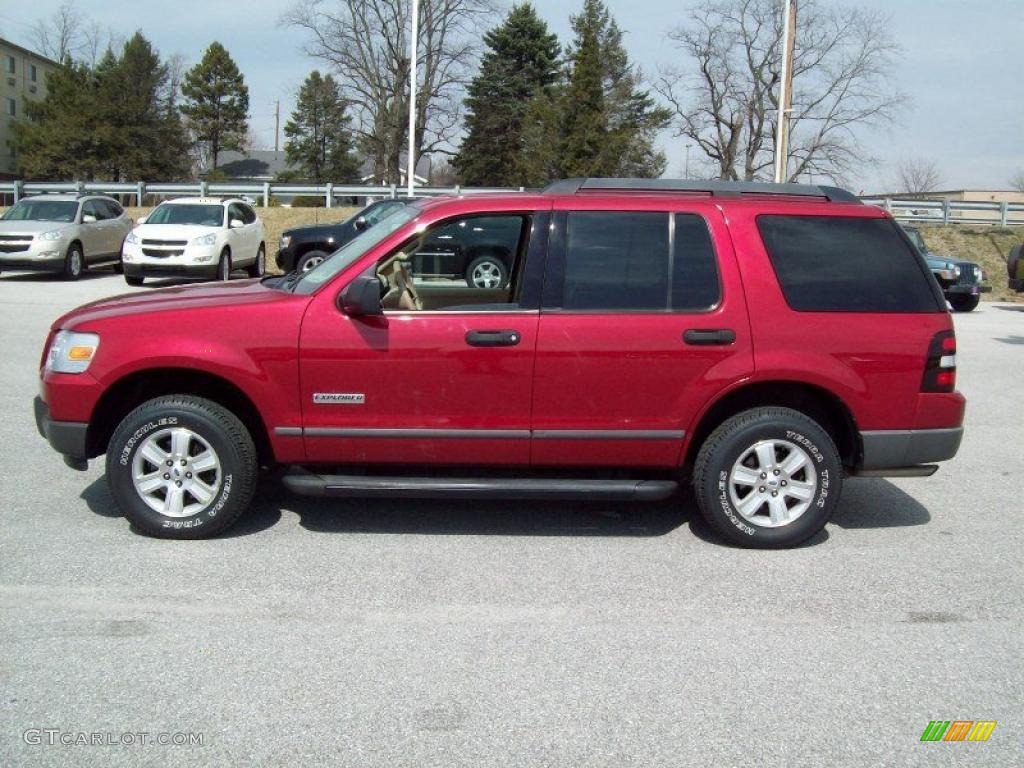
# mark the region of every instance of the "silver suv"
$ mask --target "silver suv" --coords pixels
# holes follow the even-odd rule
[[[108,197],[92,195],[52,194],[25,198],[6,211],[0,219],[0,269],[43,271],[63,274],[66,279],[76,280],[87,267],[108,264],[120,265],[122,244],[134,225],[117,201]]]

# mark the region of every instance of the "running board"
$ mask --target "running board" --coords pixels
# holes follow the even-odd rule
[[[320,475],[301,471],[287,474],[281,480],[288,489],[300,495],[319,497],[397,497],[427,499],[439,498],[514,499],[587,499],[656,501],[668,498],[678,489],[678,482],[668,480],[570,479],[512,478],[456,478],[348,475]]]
[[[850,476],[859,477],[927,477],[933,475],[938,469],[938,464],[923,464],[903,467],[897,467],[878,469],[862,469],[853,471]]]

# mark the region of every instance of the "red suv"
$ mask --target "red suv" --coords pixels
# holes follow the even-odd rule
[[[54,322],[41,363],[42,395],[35,404],[38,429],[75,469],[103,453],[113,498],[137,529],[155,536],[201,539],[226,530],[250,505],[261,466],[285,465],[284,483],[293,491],[313,496],[355,496],[663,499],[690,481],[704,517],[729,541],[749,547],[793,546],[821,530],[838,504],[843,480],[850,475],[930,475],[959,449],[965,400],[955,389],[955,337],[943,297],[921,256],[889,216],[840,189],[801,185],[618,179],[576,179],[557,182],[542,193],[494,194],[417,201],[371,227],[312,270],[274,278],[168,289],[107,299],[78,308]],[[476,218],[511,232],[509,280],[492,288],[469,286],[462,277],[414,273],[412,257],[443,231],[454,250],[473,241]]]

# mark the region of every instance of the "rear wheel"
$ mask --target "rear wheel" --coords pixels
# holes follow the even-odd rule
[[[217,273],[217,280],[222,281],[226,281],[230,280],[231,268],[231,258],[230,253],[227,248],[222,250],[218,264]]]
[[[264,244],[261,243],[258,250],[256,260],[253,265],[247,268],[247,272],[250,277],[258,278],[263,276],[265,272],[265,264],[266,256]]]
[[[180,539],[208,538],[226,530],[248,508],[254,492],[258,470],[256,449],[252,438],[241,421],[231,412],[210,400],[184,395],[171,395],[147,401],[126,416],[115,431],[106,453],[106,474],[111,493],[122,512],[139,531],[151,536]]]
[[[66,255],[63,270],[63,277],[67,280],[78,280],[84,270],[84,259],[81,246],[74,242],[69,248]]]
[[[702,445],[695,463],[693,485],[703,516],[715,530],[732,543],[750,548],[782,548],[795,546],[822,530],[838,503],[842,481],[842,464],[832,438],[819,424],[800,412],[783,407],[760,407],[739,413],[721,424]]]
[[[296,271],[303,273],[308,271],[316,267],[326,259],[328,254],[321,251],[314,250],[306,253],[296,262]]]
[[[969,312],[974,310],[978,305],[980,300],[980,296],[966,295],[959,295],[955,294],[949,297],[950,304],[955,312]]]

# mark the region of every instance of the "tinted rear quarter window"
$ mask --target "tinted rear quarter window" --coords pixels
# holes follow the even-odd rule
[[[757,224],[786,300],[790,307],[800,311],[878,312],[941,312],[927,271],[922,268],[919,257],[890,219],[824,216],[760,215]]]

